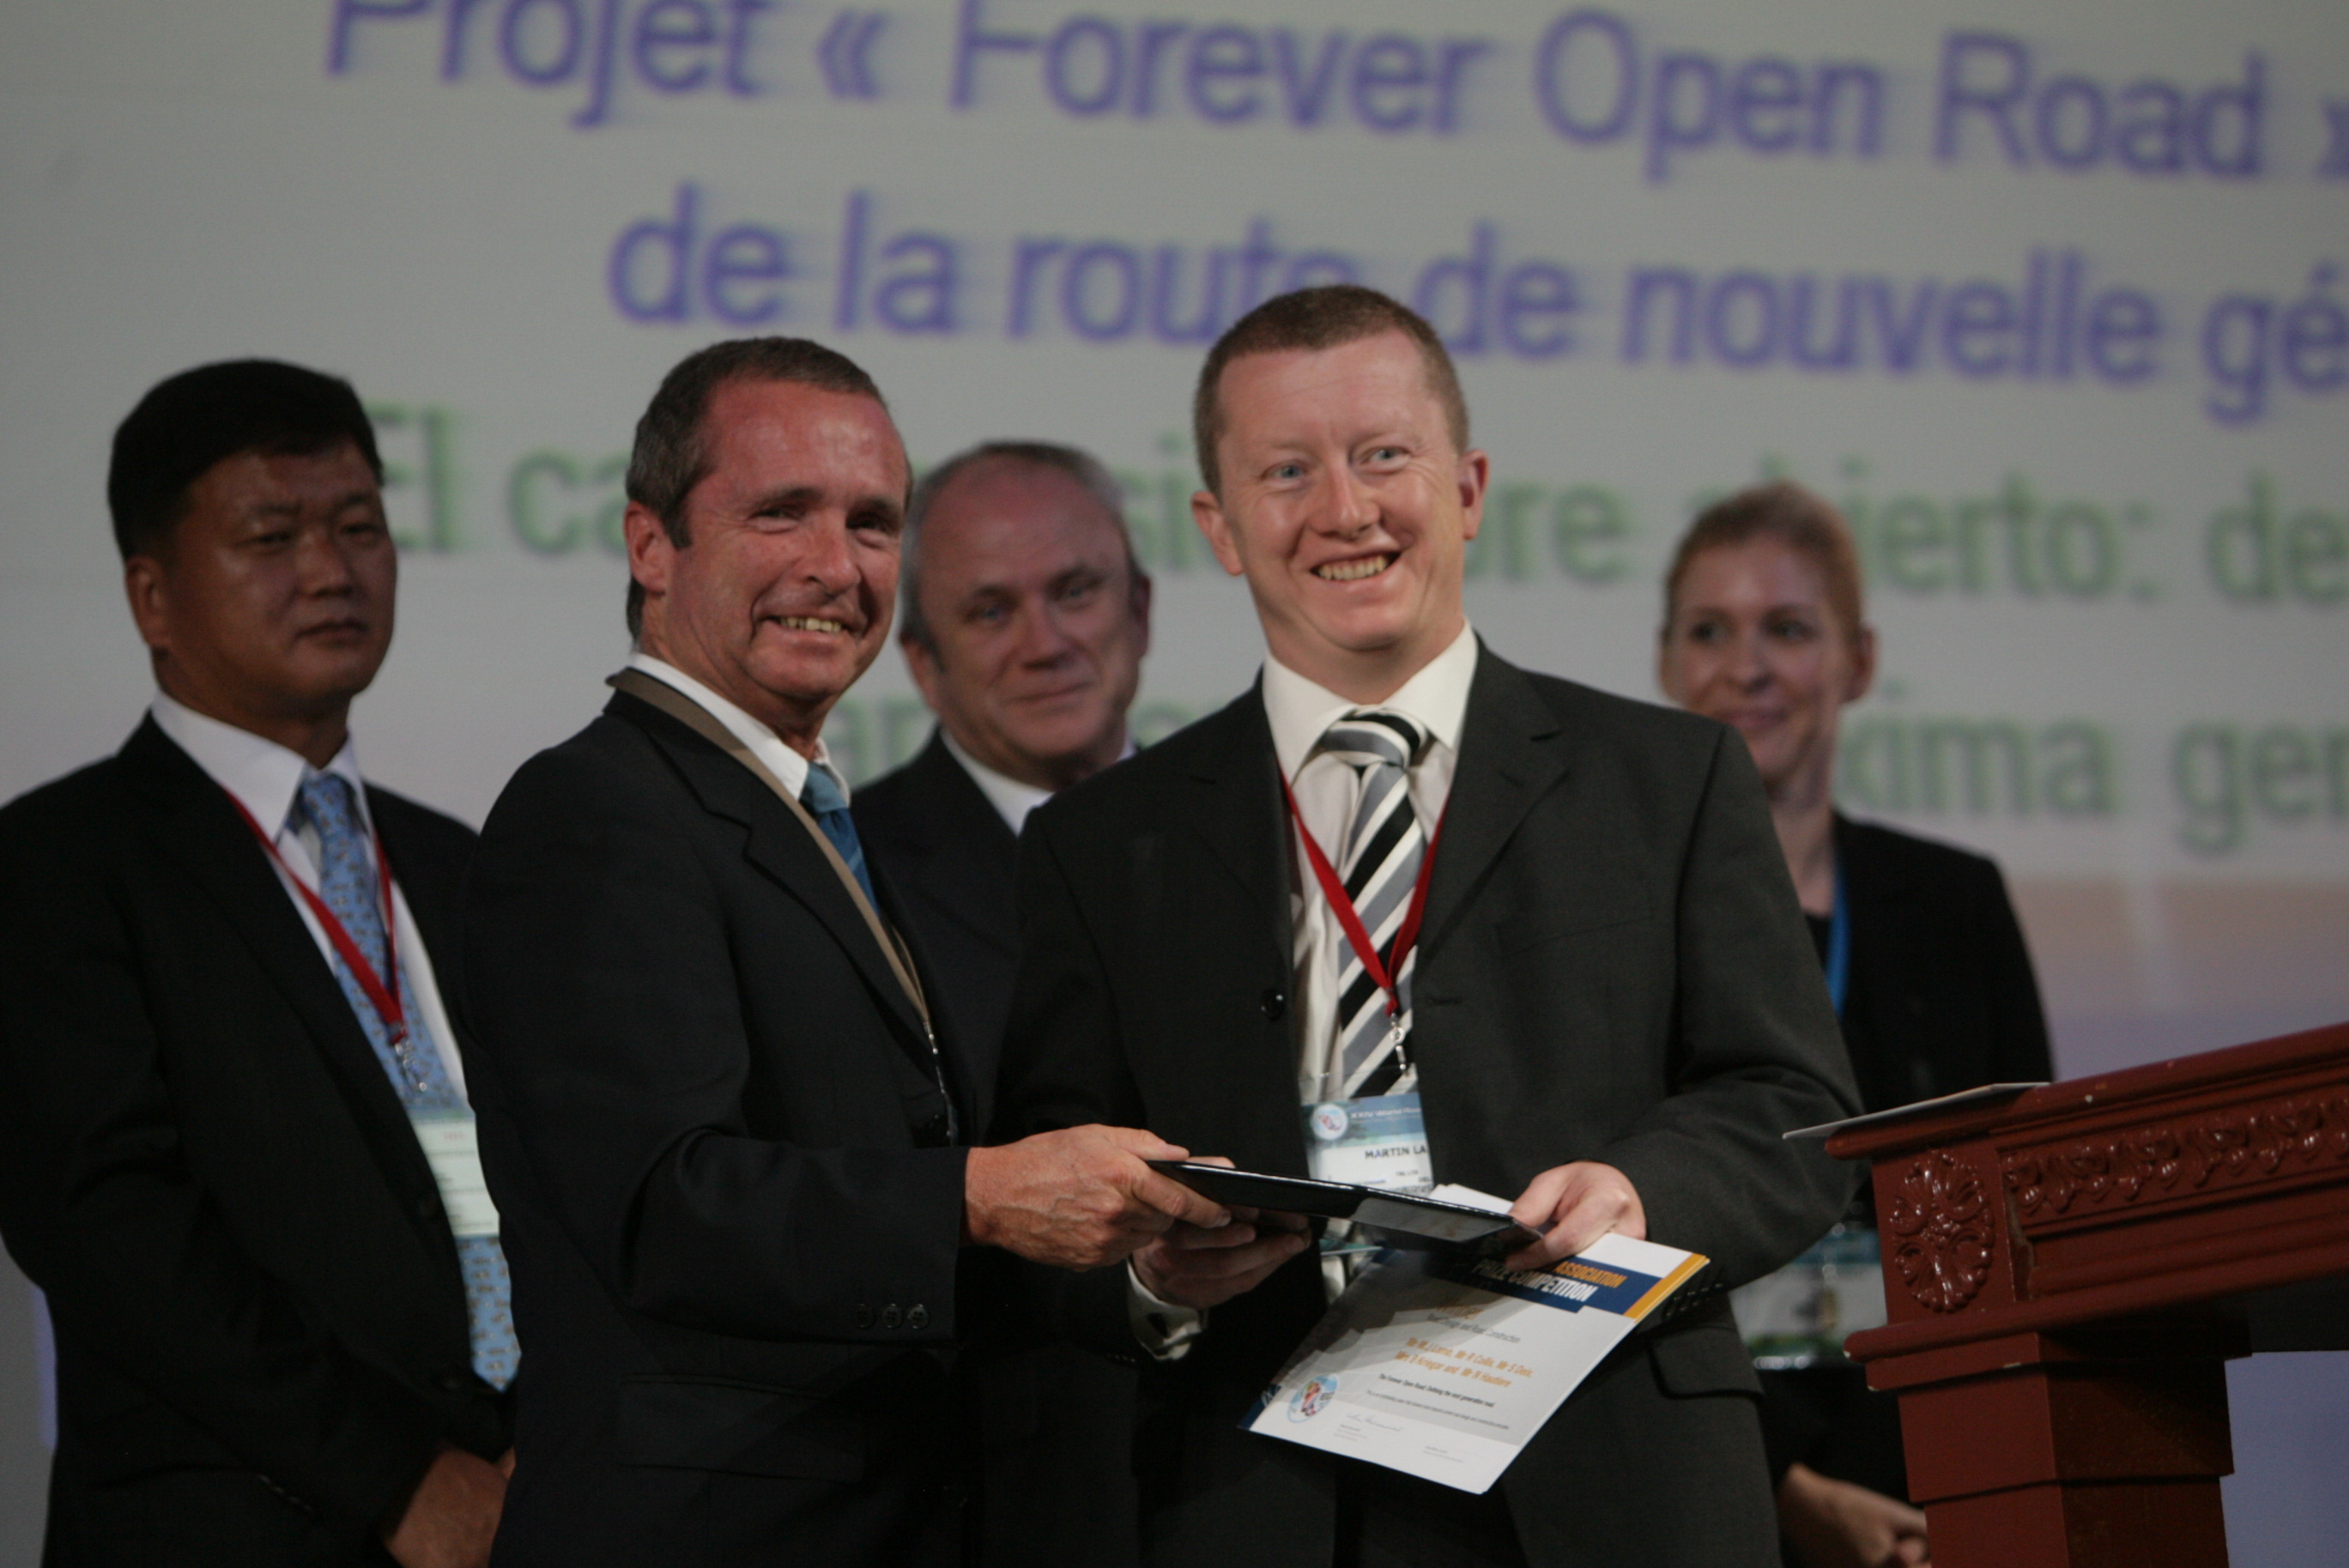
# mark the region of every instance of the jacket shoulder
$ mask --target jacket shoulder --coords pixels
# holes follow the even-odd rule
[[[1718,721],[1674,707],[1606,692],[1564,677],[1516,669],[1563,727],[1584,735],[1636,745],[1708,752],[1718,747],[1729,728]]]
[[[120,812],[132,798],[119,757],[108,757],[29,790],[0,808],[0,843],[12,847],[33,844],[57,833],[81,830],[83,823]]]
[[[1056,833],[1101,826],[1121,830],[1137,820],[1155,820],[1172,799],[1188,796],[1188,784],[1196,778],[1223,776],[1241,758],[1270,756],[1269,732],[1257,687],[1252,686],[1229,704],[1052,797],[1038,808],[1030,820],[1031,829],[1040,823]]]
[[[1868,821],[1842,817],[1845,851],[1852,861],[1889,873],[1899,880],[1946,885],[1952,882],[2002,881],[1992,858],[1966,848]]]

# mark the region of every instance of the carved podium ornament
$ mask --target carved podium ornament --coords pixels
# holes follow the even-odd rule
[[[1939,1314],[1957,1311],[1975,1297],[1988,1276],[1992,1238],[1982,1180],[1971,1165],[1942,1149],[1916,1161],[1900,1181],[1886,1223],[1895,1239],[1890,1257],[1907,1290],[1919,1304]]]

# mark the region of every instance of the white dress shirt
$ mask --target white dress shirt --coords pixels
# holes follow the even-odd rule
[[[1052,792],[1012,779],[978,761],[940,725],[939,734],[949,752],[1017,836],[1022,832],[1029,814],[1050,799]]]
[[[1455,640],[1383,702],[1351,703],[1268,657],[1263,672],[1262,696],[1280,769],[1289,781],[1303,823],[1327,852],[1343,842],[1359,795],[1360,777],[1349,764],[1315,748],[1330,725],[1356,707],[1379,707],[1402,713],[1428,729],[1432,742],[1407,771],[1407,789],[1423,834],[1432,839],[1448,799],[1478,653],[1474,629],[1464,626]],[[1349,951],[1340,923],[1313,878],[1299,870],[1308,864],[1301,841],[1292,839],[1290,861],[1293,985],[1292,1004],[1299,1015],[1299,1103],[1316,1103],[1340,1095],[1333,1061],[1339,982]]]
[[[362,851],[374,868],[374,830],[353,741],[347,740],[324,770],[316,770],[299,754],[254,734],[202,715],[159,692],[150,710],[157,726],[269,832],[285,864],[272,866],[331,971],[337,962],[330,938],[291,881],[298,875],[314,892],[319,884],[317,833],[306,821],[298,830],[289,822],[302,783],[314,770],[338,775],[351,784],[366,841]],[[462,1095],[465,1088],[461,1060],[438,988],[429,955],[395,874],[392,892],[395,953],[451,1085]]]
[[[790,790],[794,799],[803,799],[811,759],[783,742],[772,728],[697,679],[662,660],[637,651],[628,659],[628,665],[654,677],[681,693],[720,722]],[[819,738],[813,764],[823,766],[838,786],[843,804],[849,799],[849,785],[832,759],[826,744]]]

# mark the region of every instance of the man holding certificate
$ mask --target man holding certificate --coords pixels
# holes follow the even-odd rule
[[[1540,1268],[1618,1232],[1713,1259],[1667,1315],[1595,1370],[1488,1492],[1476,1494],[1244,1431],[1240,1424],[1345,1284],[1356,1255],[1342,1233],[1306,1234],[1275,1215],[1211,1233],[1177,1226],[1119,1269],[1035,1280],[1061,1331],[1148,1367],[1135,1450],[1146,1552],[1154,1563],[1495,1564],[1621,1561],[1721,1565],[1770,1562],[1775,1532],[1748,1364],[1722,1294],[1798,1253],[1840,1211],[1852,1175],[1779,1132],[1848,1114],[1855,1101],[1834,1021],[1749,758],[1729,728],[1519,670],[1485,649],[1466,624],[1460,584],[1490,475],[1442,343],[1417,315],[1371,290],[1341,285],[1276,298],[1237,323],[1207,357],[1194,411],[1204,490],[1194,514],[1222,565],[1247,581],[1268,645],[1261,682],[1220,712],[1040,809],[1022,841],[1024,958],[1007,1047],[999,1137],[1092,1122],[1139,1126],[1251,1171],[1421,1191],[1442,1182],[1515,1197],[1514,1215],[1544,1234],[1508,1261]]]

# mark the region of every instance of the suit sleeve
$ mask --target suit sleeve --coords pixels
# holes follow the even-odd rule
[[[422,1398],[342,1348],[290,1286],[252,1261],[185,1164],[181,1130],[146,1000],[133,934],[102,872],[92,869],[85,833],[18,820],[0,838],[0,1224],[14,1256],[47,1295],[59,1331],[187,1418],[283,1494],[359,1542],[396,1516],[441,1444],[440,1423]]]
[[[1092,1124],[1138,1128],[1144,1121],[1142,1097],[1127,1068],[1106,963],[1063,866],[1063,852],[1053,834],[1054,815],[1047,808],[1031,816],[1021,836],[1018,879],[1022,951],[1005,1042],[991,1141],[1009,1142],[1038,1132]],[[1122,1265],[1079,1273],[1021,1262],[1019,1299],[1056,1335],[1130,1364],[1141,1358],[1128,1311],[1127,1270]]]
[[[1847,1058],[1750,757],[1733,731],[1716,736],[1707,782],[1696,806],[1675,898],[1676,955],[1670,1094],[1597,1159],[1622,1171],[1640,1194],[1651,1239],[1701,1252],[1714,1260],[1720,1284],[1733,1285],[1765,1274],[1816,1241],[1837,1220],[1859,1180],[1856,1167],[1828,1158],[1816,1141],[1783,1141],[1781,1132],[1855,1114],[1860,1109]]]
[[[804,1147],[747,1133],[752,1044],[742,1011],[736,963],[790,960],[732,925],[674,801],[655,786],[576,755],[552,752],[525,767],[491,815],[468,886],[466,925],[471,1019],[489,1070],[481,1091],[514,1138],[535,1194],[615,1297],[634,1311],[699,1330],[754,1336],[909,1343],[953,1338],[965,1150]],[[855,1323],[858,1303],[925,1302],[930,1326],[919,1330]],[[811,1028],[822,1028],[823,998],[810,998]]]

